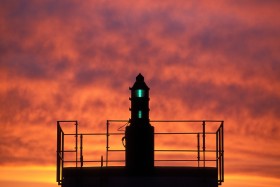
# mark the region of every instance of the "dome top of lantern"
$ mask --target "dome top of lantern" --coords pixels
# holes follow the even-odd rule
[[[144,78],[142,74],[140,72],[139,74],[136,78],[136,82],[134,84],[130,89],[131,90],[141,89],[145,90],[149,90],[149,88],[144,81]]]

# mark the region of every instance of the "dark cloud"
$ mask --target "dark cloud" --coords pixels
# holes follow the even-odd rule
[[[0,93],[0,111],[1,109],[0,118],[4,124],[1,124],[5,127],[7,125],[12,125],[12,124],[17,122],[17,117],[21,112],[26,110],[30,105],[31,102],[29,93],[26,91],[22,91],[22,92],[15,88],[8,90],[5,92]]]
[[[205,108],[209,109],[209,105],[214,107],[211,109],[218,113],[226,112],[228,114],[233,114],[229,111],[236,110],[245,110],[251,113],[249,115],[256,118],[261,117],[268,115],[278,118],[277,112],[280,108],[279,107],[280,96],[279,96],[278,92],[273,92],[265,88],[260,85],[251,85],[243,84],[242,82],[238,83],[223,83],[223,84],[216,82],[210,78],[208,81],[202,80],[198,76],[196,80],[191,77],[184,81],[183,81],[175,77],[176,73],[172,74],[174,76],[167,81],[160,73],[158,75],[156,74],[151,81],[151,86],[156,94],[162,94],[162,88],[169,88],[164,90],[164,95],[167,97],[173,97],[182,99],[182,102],[187,103],[186,107],[189,107],[194,110],[197,110]],[[213,78],[216,76],[219,77],[221,76],[214,73]],[[191,73],[186,70],[185,71],[186,74]],[[245,69],[244,67],[241,71]]]

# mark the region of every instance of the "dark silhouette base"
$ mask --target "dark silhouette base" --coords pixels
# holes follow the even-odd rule
[[[217,169],[210,167],[155,167],[147,172],[138,172],[136,171],[132,172],[124,167],[87,167],[85,168],[64,168],[64,177],[62,187],[120,187],[118,186],[125,187],[188,187],[186,186],[195,187],[217,187]]]

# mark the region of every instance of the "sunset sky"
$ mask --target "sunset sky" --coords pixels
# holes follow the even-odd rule
[[[280,187],[280,7],[280,0],[239,0],[215,1],[155,0],[151,1],[105,0],[71,0],[59,1],[55,0],[37,1],[0,0],[0,119],[1,123],[0,144],[0,186],[13,187],[31,187],[36,186],[51,187],[58,186],[55,182],[56,146],[56,120],[78,119],[82,132],[105,132],[106,119],[128,119],[130,115],[129,87],[133,85],[136,76],[141,72],[150,88],[150,120],[170,119],[217,119],[225,121],[225,178],[224,187]]]

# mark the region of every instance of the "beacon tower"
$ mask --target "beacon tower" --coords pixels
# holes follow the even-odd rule
[[[125,130],[125,166],[132,172],[138,172],[150,170],[154,167],[154,127],[150,125],[149,114],[149,88],[144,81],[144,77],[140,74],[136,77],[136,81],[130,89],[131,93],[130,102],[131,100],[131,106],[130,110],[131,112],[130,125],[127,126]]]

